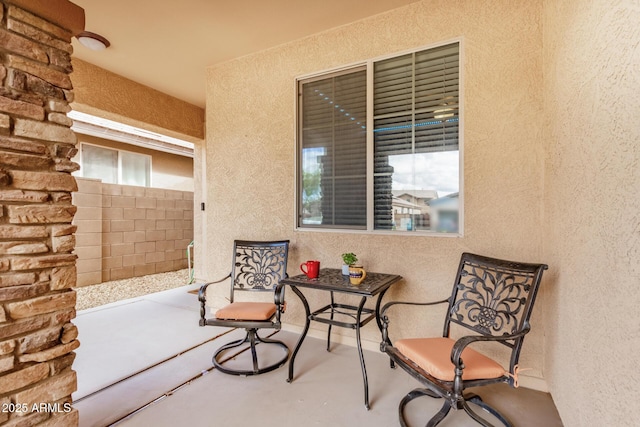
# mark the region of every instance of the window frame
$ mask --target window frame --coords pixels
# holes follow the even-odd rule
[[[84,153],[83,146],[89,146],[98,147],[98,148],[117,152],[117,183],[107,183],[110,184],[119,185],[136,186],[144,188],[152,188],[152,180],[153,174],[152,170],[153,164],[153,156],[133,151],[120,149],[87,142],[80,142],[80,165],[81,167],[79,171],[81,177],[89,179],[97,179],[95,178],[85,177],[83,169],[84,167]],[[129,184],[122,184],[122,174],[123,170],[121,153],[126,153],[148,158],[149,162],[149,168],[148,185],[144,186]]]
[[[294,80],[295,94],[295,111],[294,130],[295,134],[294,155],[295,168],[294,185],[294,231],[309,232],[318,232],[385,235],[449,237],[463,237],[464,233],[464,124],[465,120],[464,97],[464,38],[459,37],[388,54],[343,66],[304,75],[297,76]],[[374,63],[401,56],[444,46],[458,42],[459,48],[459,83],[458,87],[459,97],[458,115],[459,119],[458,152],[459,205],[458,210],[458,231],[449,233],[427,230],[406,231],[400,230],[382,230],[374,228],[374,125],[374,99],[373,95],[374,83]],[[309,82],[326,78],[331,75],[337,75],[356,71],[362,67],[366,67],[367,79],[367,90],[366,169],[367,206],[366,211],[366,229],[359,229],[344,227],[319,227],[300,224],[300,208],[302,204],[300,194],[302,183],[302,147],[301,128],[299,120],[302,108],[299,90],[301,82]]]

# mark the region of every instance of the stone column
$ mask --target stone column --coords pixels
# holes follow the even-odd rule
[[[0,0],[0,200],[0,426],[78,426],[78,413],[71,405],[71,395],[76,389],[76,373],[71,369],[78,343],[76,327],[70,322],[75,316],[76,255],[72,253],[75,245],[74,227],[71,222],[76,211],[70,194],[78,189],[71,173],[79,167],[70,160],[76,151],[76,138],[70,127],[73,123],[66,116],[73,97],[71,79],[71,37],[84,28],[84,10],[66,0]]]

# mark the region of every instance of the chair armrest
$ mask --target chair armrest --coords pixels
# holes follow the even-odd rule
[[[463,368],[462,364],[461,355],[464,349],[469,345],[475,342],[483,342],[492,341],[494,342],[507,341],[521,337],[527,334],[530,330],[530,326],[528,322],[525,322],[523,330],[514,334],[507,334],[499,336],[486,336],[482,335],[474,336],[464,336],[457,340],[452,349],[451,354],[451,362],[457,367],[461,369]]]
[[[200,317],[199,326],[205,326],[206,322],[206,291],[209,285],[219,283],[231,277],[231,273],[228,273],[226,276],[218,280],[206,283],[201,286],[198,293],[198,299],[200,302]]]
[[[218,280],[206,283],[201,286],[198,293],[198,300],[203,303],[206,302],[206,290],[209,285],[219,283],[231,277],[231,273],[228,273],[226,276]]]
[[[395,305],[427,306],[436,305],[445,303],[449,303],[450,298],[442,300],[429,302],[419,302],[397,301],[393,301],[386,303],[383,307],[380,312],[380,316],[382,327],[382,340],[380,346],[381,353],[386,351],[386,346],[391,344],[388,334],[389,319],[386,313],[388,309]]]
[[[279,283],[275,288],[274,291],[274,303],[279,306],[284,304],[285,302],[285,285]]]
[[[451,361],[454,365],[455,377],[453,382],[454,394],[457,395],[461,395],[464,388],[463,384],[464,382],[462,378],[464,367],[461,355],[465,348],[472,343],[477,342],[495,342],[506,341],[518,338],[523,336],[530,331],[530,325],[526,321],[523,330],[515,334],[507,334],[500,336],[483,335],[473,336],[466,336],[457,340],[452,349],[451,354]]]
[[[280,318],[282,312],[284,312],[285,300],[285,285],[279,282],[274,289],[274,302],[277,306],[276,315],[276,319],[279,324]],[[285,278],[289,277],[287,273],[285,273]]]
[[[392,301],[385,304],[381,310],[380,313],[381,318],[384,318],[388,309],[393,306],[401,304],[404,305],[425,306],[442,304],[443,303],[448,303],[450,299],[449,298],[437,301],[429,302],[419,302],[397,301]]]

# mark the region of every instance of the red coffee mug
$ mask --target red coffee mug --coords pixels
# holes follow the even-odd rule
[[[318,278],[319,274],[320,266],[320,261],[310,260],[300,265],[300,268],[303,273],[306,274],[309,279],[313,279]]]

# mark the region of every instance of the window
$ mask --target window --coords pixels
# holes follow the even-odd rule
[[[460,161],[459,42],[371,62],[355,68],[298,80],[298,177],[297,211],[299,228],[349,229],[353,230],[458,233],[460,212]]]
[[[106,183],[130,185],[149,187],[151,174],[151,157],[147,155],[82,143],[81,146],[81,173],[83,177],[99,179]]]
[[[303,105],[301,130],[302,134],[302,223],[306,225],[316,225],[365,229],[367,224],[366,209],[367,205],[366,190],[367,181],[366,168],[366,83],[367,77],[365,68],[344,74],[335,74],[316,81],[310,81],[302,86]]]

